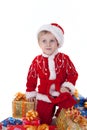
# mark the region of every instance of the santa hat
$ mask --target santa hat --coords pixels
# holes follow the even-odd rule
[[[38,33],[38,34],[42,31],[48,31],[52,33],[56,38],[59,44],[59,48],[60,47],[63,45],[64,39],[64,31],[62,27],[56,23],[52,23],[50,24],[42,25],[39,30]]]

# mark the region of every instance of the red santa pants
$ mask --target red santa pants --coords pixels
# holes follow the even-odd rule
[[[60,102],[56,104],[52,103],[48,103],[40,100],[38,100],[37,107],[37,111],[38,111],[41,123],[41,124],[45,123],[49,125],[52,123],[52,119],[54,115],[55,114],[55,116],[59,116],[58,115],[62,108],[65,108],[66,109],[73,106],[76,102],[75,103],[74,98],[72,101],[72,96],[68,96],[68,99],[64,100],[63,100]],[[56,115],[55,113],[56,107],[57,105],[59,107],[56,113]]]
[[[52,121],[52,117],[54,116],[55,109],[55,105],[53,103],[49,103],[39,100],[38,99],[37,106],[37,111],[39,114],[41,124],[47,123],[46,124],[50,125]]]

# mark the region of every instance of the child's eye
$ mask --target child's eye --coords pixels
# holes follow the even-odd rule
[[[47,41],[45,39],[41,41],[44,43]]]
[[[50,40],[51,43],[56,41],[52,39],[53,40]]]

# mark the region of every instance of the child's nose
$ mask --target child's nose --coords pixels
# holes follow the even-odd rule
[[[47,45],[50,46],[50,42],[47,42]]]

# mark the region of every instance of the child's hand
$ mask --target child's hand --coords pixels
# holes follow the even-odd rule
[[[60,92],[62,93],[66,92],[71,93],[70,89],[67,87],[61,87]]]
[[[33,97],[33,98],[26,99],[30,102],[33,102],[37,99]]]

